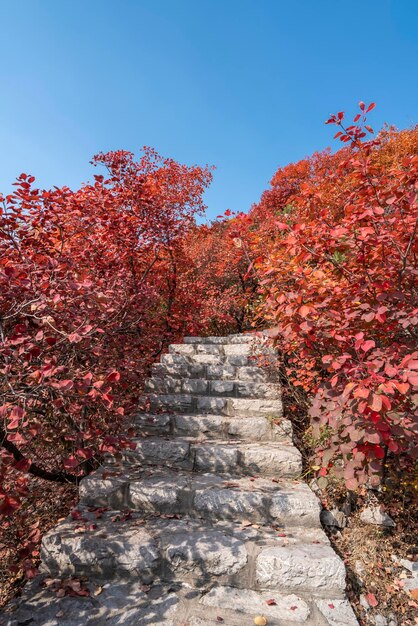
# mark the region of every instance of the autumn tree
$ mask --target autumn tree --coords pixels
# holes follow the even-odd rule
[[[387,128],[375,138],[365,116],[373,107],[360,103],[360,113],[355,116],[354,123],[346,125],[343,112],[333,116],[327,122],[338,126],[337,137],[345,146],[334,155],[327,151],[279,171],[272,180],[272,187],[253,210],[255,223],[266,218],[253,237],[254,253],[260,256],[256,265],[264,298],[258,313],[266,324],[275,327],[276,343],[282,356],[286,375],[292,384],[303,389],[313,401],[310,411],[320,482],[325,484],[329,476],[343,476],[350,490],[366,484],[378,485],[389,466],[404,471],[411,468],[417,456],[418,318],[417,299],[417,207],[418,129],[400,132]]]
[[[49,480],[77,482],[103,454],[131,444],[122,432],[125,414],[131,412],[136,405],[146,369],[168,342],[180,334],[175,303],[180,297],[175,277],[176,254],[183,238],[194,223],[194,216],[203,210],[202,193],[212,177],[208,168],[186,167],[146,149],[138,163],[129,152],[120,151],[97,155],[93,161],[96,166],[105,167],[108,174],[96,174],[94,184],[83,185],[77,192],[65,187],[43,192],[34,186],[34,177],[23,174],[17,179],[15,192],[2,199],[3,207],[0,214],[0,484],[0,512],[6,514],[18,507],[26,491],[28,473]]]

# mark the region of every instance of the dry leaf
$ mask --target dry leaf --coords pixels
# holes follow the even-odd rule
[[[369,593],[366,595],[366,599],[368,603],[371,607],[376,607],[378,604],[378,602],[374,594],[373,593]]]

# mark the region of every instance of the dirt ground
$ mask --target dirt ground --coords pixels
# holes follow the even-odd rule
[[[399,562],[403,560],[418,562],[418,513],[417,500],[413,493],[397,492],[377,494],[373,500],[372,506],[380,506],[392,519],[396,524],[392,529],[366,523],[360,519],[361,512],[368,502],[370,494],[358,497],[353,506],[353,511],[347,518],[347,526],[341,530],[326,528],[333,546],[344,561],[347,571],[347,592],[361,626],[416,626],[418,622],[418,577],[416,588],[408,589],[411,585],[407,581],[412,578],[411,572]],[[330,489],[323,499],[323,503],[330,509],[342,504],[341,497]]]

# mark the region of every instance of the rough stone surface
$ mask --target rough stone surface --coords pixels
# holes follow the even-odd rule
[[[211,576],[218,576],[223,574],[234,575],[247,564],[247,551],[242,541],[226,535],[220,531],[213,530],[193,532],[189,530],[184,533],[171,535],[165,551],[167,561],[171,564],[173,572],[187,578],[192,574],[197,574],[206,579]]]
[[[229,414],[232,415],[244,414],[253,415],[263,415],[273,417],[281,417],[283,413],[282,401],[279,399],[273,400],[265,399],[231,398],[229,402]]]
[[[318,608],[330,626],[358,626],[357,620],[349,602],[345,599],[324,599],[316,601]]]
[[[323,525],[336,528],[341,529],[345,527],[347,522],[345,514],[337,509],[332,509],[331,511],[323,509],[321,513],[321,517],[320,518]]]
[[[385,513],[386,512],[381,511],[380,507],[376,506],[370,506],[365,508],[364,508],[360,515],[360,520],[367,524],[380,525],[386,527],[394,527],[395,523],[390,516]]]
[[[406,559],[400,559],[399,562],[401,566],[408,570],[416,576],[418,576],[418,561],[413,561]]]
[[[299,623],[306,621],[310,614],[310,610],[307,604],[299,597],[293,594],[285,596],[275,594],[274,598],[275,604],[268,606],[267,601],[271,599],[271,593],[265,592],[258,592],[247,589],[238,589],[230,587],[224,587],[220,586],[213,589],[201,598],[200,603],[206,606],[218,607],[221,609],[230,609],[251,615],[263,614],[268,618],[274,618],[280,620],[289,620],[290,615],[293,622]]]
[[[135,450],[126,450],[118,457],[107,457],[103,466],[80,483],[80,503],[69,517],[43,536],[41,572],[52,578],[82,577],[91,595],[58,598],[52,588],[43,588],[39,578],[27,585],[21,598],[12,602],[0,616],[0,626],[217,626],[221,621],[229,626],[253,625],[255,615],[264,615],[269,626],[353,626],[357,623],[348,602],[344,599],[345,571],[320,524],[320,502],[306,484],[297,480],[301,472],[301,455],[292,443],[292,424],[282,417],[281,389],[272,370],[257,366],[257,354],[271,355],[269,351],[251,335],[234,335],[226,337],[186,338],[184,344],[174,344],[152,369],[152,377],[147,380],[141,406],[150,407],[133,418],[137,433]],[[329,513],[340,524],[337,511],[322,513],[323,522]]]
[[[174,617],[181,598],[168,587],[156,586],[151,593],[143,593],[137,580],[133,582],[113,580],[100,585],[90,584],[91,597],[68,597],[58,598],[54,591],[42,588],[40,578],[26,585],[22,599],[11,603],[9,609],[18,609],[0,615],[0,626],[143,626],[175,626]]]
[[[89,529],[92,524],[64,522],[60,524],[46,534],[43,539],[41,552],[42,570],[54,576],[61,575],[65,577],[72,576],[93,576],[103,578],[112,576],[115,571],[119,571],[122,575],[133,575],[144,582],[149,582],[154,579],[160,560],[156,542],[144,529],[136,527],[132,528],[124,527],[122,533],[117,526],[110,524],[102,525]]]
[[[342,562],[330,546],[316,545],[294,545],[289,547],[283,546],[263,549],[257,557],[256,571],[257,581],[263,589],[281,588],[298,591],[311,591],[319,595],[332,592],[341,593],[345,590],[345,569]]]

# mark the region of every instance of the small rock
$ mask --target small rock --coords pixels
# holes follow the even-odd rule
[[[360,605],[367,611],[370,609],[370,606],[364,594],[361,594],[359,598]]]
[[[371,524],[376,525],[387,527],[394,527],[395,523],[391,517],[385,513],[377,506],[369,506],[362,511],[360,515],[360,520],[367,524]]]
[[[325,509],[322,510],[320,518],[323,525],[327,526],[341,529],[346,526],[346,517],[342,511],[339,511],[336,507],[330,511]]]
[[[320,496],[322,492],[321,489],[318,484],[316,479],[314,479],[310,481],[309,485],[311,489],[318,497]]]
[[[366,569],[364,565],[361,561],[357,560],[356,560],[354,565],[354,569],[356,574],[356,579],[357,583],[361,586],[363,586],[364,582],[362,577],[365,573]]]
[[[388,626],[388,620],[383,615],[377,614],[374,616],[374,620],[375,626]]]
[[[407,569],[412,573],[417,576],[418,574],[418,562],[414,562],[406,559],[400,559],[399,561],[400,565]]]
[[[418,589],[418,577],[414,576],[415,577],[410,577],[405,579],[403,582],[404,582],[403,589],[409,591],[411,591],[415,589]]]

